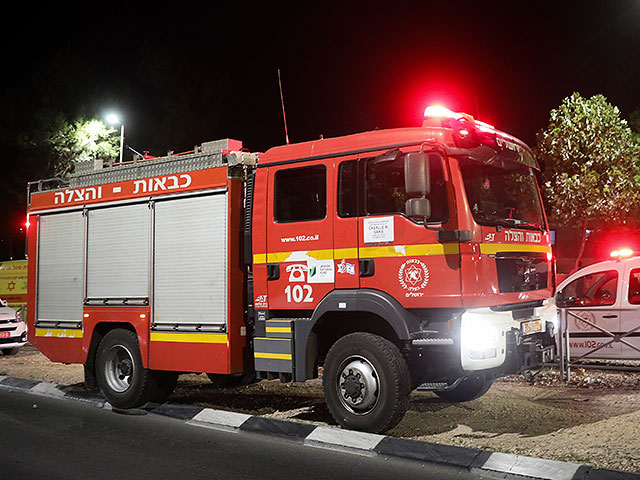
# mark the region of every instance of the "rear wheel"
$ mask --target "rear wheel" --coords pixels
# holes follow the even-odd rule
[[[488,391],[492,385],[493,381],[493,376],[485,373],[479,373],[468,376],[453,389],[444,391],[435,391],[435,393],[443,399],[452,402],[463,402],[472,400],[480,397]]]
[[[397,346],[382,337],[370,333],[358,332],[341,338],[330,349],[325,360],[323,372],[323,386],[326,403],[334,419],[344,428],[378,433],[382,433],[394,427],[402,418],[406,412],[411,384],[407,365]]]
[[[143,367],[137,336],[134,332],[123,329],[115,329],[106,334],[99,345],[96,355],[96,379],[103,396],[114,406],[120,408],[131,408],[139,406],[150,401],[162,402],[171,394],[177,381],[178,372],[152,371]]]

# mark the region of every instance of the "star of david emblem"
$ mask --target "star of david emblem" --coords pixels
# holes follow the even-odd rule
[[[405,270],[405,281],[409,283],[413,286],[417,285],[418,283],[422,282],[422,270],[415,265],[411,265],[410,267]]]

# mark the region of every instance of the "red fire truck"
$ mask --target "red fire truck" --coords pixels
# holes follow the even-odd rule
[[[338,425],[352,429],[383,432],[397,424],[405,413],[410,392],[419,386],[452,401],[465,401],[485,394],[495,377],[540,365],[554,357],[553,325],[541,314],[543,301],[554,293],[554,272],[549,233],[538,187],[539,166],[526,144],[466,115],[430,106],[421,128],[388,129],[276,147],[260,155],[245,152],[240,141],[224,140],[205,143],[186,154],[109,164],[96,161],[79,164],[66,184],[44,181],[30,183],[28,250],[29,255],[28,302],[29,341],[53,361],[84,364],[86,385],[97,386],[113,406],[128,408],[168,398],[181,372],[205,372],[217,386],[234,386],[259,378],[301,382],[322,375],[326,402]]]

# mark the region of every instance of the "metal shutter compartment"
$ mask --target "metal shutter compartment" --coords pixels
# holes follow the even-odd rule
[[[78,328],[83,319],[83,291],[84,221],[82,212],[72,212],[40,216],[39,225],[37,267],[37,325],[49,326],[72,327]],[[56,322],[56,325],[48,325],[49,322]]]
[[[150,231],[150,206],[146,203],[89,210],[87,225],[87,299],[115,299],[116,301],[124,299],[149,299]]]
[[[155,328],[164,329],[178,325],[180,330],[195,330],[198,325],[201,330],[218,330],[227,322],[227,199],[226,193],[156,202],[154,221],[154,273],[153,316]]]

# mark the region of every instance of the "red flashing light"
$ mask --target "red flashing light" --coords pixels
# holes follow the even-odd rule
[[[430,117],[451,118],[460,118],[462,115],[451,110],[443,106],[439,105],[432,105],[425,108],[424,117]]]
[[[547,255],[547,261],[550,262],[553,260],[553,254],[551,252],[547,252],[546,257]]]
[[[28,215],[24,224],[27,231],[28,230],[30,226],[30,222],[29,217]]]
[[[631,257],[633,254],[633,250],[629,248],[620,248],[622,249],[615,250],[610,253],[611,258],[621,260],[619,259],[627,258]]]

